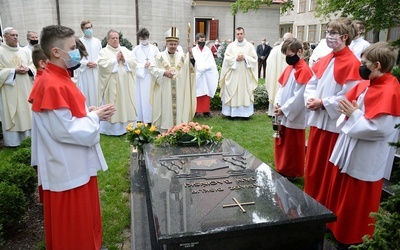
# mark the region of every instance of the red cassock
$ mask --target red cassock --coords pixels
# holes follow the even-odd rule
[[[101,248],[102,238],[102,229],[97,177],[92,175],[88,183],[73,189],[59,192],[48,190],[43,190],[44,217],[46,244],[46,249],[58,250],[61,249],[74,249],[97,250]],[[85,98],[79,90],[71,81],[70,77],[67,71],[53,64],[49,63],[39,81],[35,82],[35,87],[28,100],[32,103],[32,110],[38,112],[45,110],[54,110],[64,108],[68,108],[71,112],[73,116],[78,118],[86,116]]]
[[[304,191],[325,206],[332,173],[334,166],[329,160],[333,150],[334,146],[339,134],[314,127],[310,127],[310,131],[306,156],[305,179]],[[347,46],[338,52],[332,52],[318,61],[316,65],[314,65],[313,70],[318,79],[322,79],[321,78],[333,57],[335,58],[333,69],[334,78],[337,83],[342,85],[349,81],[360,80],[359,71],[360,63],[348,47]]]
[[[339,242],[346,244],[354,244],[361,243],[363,235],[368,235],[372,236],[374,232],[374,226],[375,220],[369,216],[371,212],[378,212],[382,191],[383,180],[373,181],[364,181],[356,179],[345,173],[341,173],[339,168],[335,166],[333,169],[332,177],[326,206],[337,215],[337,221],[327,225]],[[364,117],[368,120],[383,114],[396,116],[400,116],[400,85],[396,78],[389,73],[375,79],[370,84],[370,81],[362,81],[345,95],[349,101],[357,100],[360,94],[364,92],[368,86],[364,100],[365,112]]]
[[[280,125],[280,138],[275,138],[274,145],[274,155],[276,171],[288,177],[302,177],[304,174],[305,150],[305,129],[295,129]],[[307,84],[313,76],[313,73],[304,60],[301,60],[293,66],[287,66],[277,81],[284,87],[287,83],[291,73],[295,68],[294,77],[297,84]]]

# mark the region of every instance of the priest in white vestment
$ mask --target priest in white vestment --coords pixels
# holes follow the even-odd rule
[[[154,64],[151,64],[150,71],[155,78],[151,85],[150,100],[152,107],[152,124],[162,130],[166,130],[178,124],[190,122],[194,117],[196,106],[196,93],[194,83],[191,79],[191,73],[193,70],[190,60],[192,56],[192,48],[188,47],[189,51],[185,54],[177,51],[179,40],[179,31],[173,26],[166,34],[166,49],[155,56]]]
[[[77,85],[86,98],[86,103],[88,107],[93,106],[99,106],[98,93],[98,68],[97,61],[99,53],[102,48],[101,43],[99,39],[93,36],[93,28],[91,23],[88,19],[81,22],[81,29],[84,34],[80,39],[80,40],[84,45],[88,53],[88,57],[82,57],[79,69],[78,67]]]
[[[148,124],[152,124],[152,110],[150,102],[150,88],[153,78],[149,70],[151,63],[155,64],[154,63],[154,58],[159,52],[157,47],[149,43],[149,39],[150,35],[149,31],[145,28],[141,28],[137,33],[140,42],[141,43],[132,50],[132,54],[137,62],[136,77],[136,100],[137,118],[137,122],[140,122]]]
[[[247,119],[254,114],[254,91],[258,84],[258,57],[254,45],[249,42],[245,39],[245,32],[242,27],[238,27],[235,31],[236,40],[228,45],[226,49],[223,63],[221,71],[219,84],[221,89],[222,110],[222,114],[227,117],[241,117]]]
[[[126,126],[130,123],[136,121],[137,112],[136,111],[135,84],[135,72],[137,63],[131,55],[131,51],[119,44],[119,33],[114,30],[109,30],[107,34],[107,46],[100,51],[98,60],[99,74],[99,91],[100,103],[107,104],[115,104],[116,111],[109,121],[102,121],[100,125],[101,125],[100,133],[108,135],[120,136],[126,133]]]
[[[15,147],[20,145],[21,141],[30,136],[32,125],[32,117],[31,106],[27,101],[32,88],[34,77],[36,71],[29,53],[18,45],[18,33],[13,27],[6,27],[3,32],[3,36],[5,41],[0,47],[0,112],[2,124],[3,138],[4,146],[9,147]]]
[[[281,44],[273,47],[267,60],[266,73],[265,84],[268,94],[269,103],[268,110],[268,116],[274,116],[274,110],[275,106],[274,101],[277,93],[280,87],[278,80],[284,70],[287,66],[285,55],[283,55],[281,51],[283,42],[289,38],[291,38],[294,36],[290,33],[285,33],[282,39]]]
[[[196,36],[196,41],[197,45],[192,49],[193,56],[195,61],[195,73],[194,78],[196,89],[197,104],[196,111],[197,114],[201,113],[205,116],[211,116],[210,111],[210,101],[214,96],[217,88],[218,82],[218,72],[213,53],[209,47],[205,45],[205,34],[199,32]]]

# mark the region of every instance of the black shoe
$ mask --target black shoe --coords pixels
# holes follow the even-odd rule
[[[204,111],[203,116],[208,117],[212,117],[212,116],[210,112],[205,112]]]
[[[200,113],[197,113],[196,111],[195,116],[196,117],[201,117]]]

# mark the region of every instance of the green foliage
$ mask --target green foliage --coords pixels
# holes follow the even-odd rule
[[[321,16],[327,19],[333,14],[336,16],[340,15],[346,17],[351,16],[355,19],[363,21],[364,25],[368,31],[373,29],[378,32],[382,30],[396,26],[400,21],[399,16],[400,8],[400,4],[394,4],[394,2],[390,0],[383,0],[379,1],[373,0],[357,0],[353,1],[331,0],[317,0],[315,11],[315,16],[319,17]]]
[[[28,137],[24,139],[21,143],[19,147],[20,148],[31,148],[31,137]]]
[[[13,153],[11,159],[11,163],[21,163],[27,166],[30,166],[31,162],[31,149],[29,148],[19,148],[14,152]]]
[[[2,124],[0,121],[0,139],[4,138],[3,137]]]
[[[268,99],[268,93],[266,89],[265,85],[258,85],[254,92],[254,108],[257,110],[263,110],[268,109],[269,102]]]
[[[123,35],[121,31],[119,33],[119,37],[120,45],[125,47],[129,49],[130,50],[132,50],[133,46],[129,40],[125,38],[123,38]],[[103,48],[106,47],[107,43],[107,37],[104,37],[101,42]]]
[[[149,143],[153,141],[160,132],[156,130],[156,126],[148,126],[147,124],[143,123],[137,123],[135,128],[134,126],[133,128],[133,123],[131,123],[126,127],[127,133],[127,138],[131,144],[132,146],[141,148],[142,149],[145,143]]]
[[[0,166],[0,181],[12,185],[12,184],[20,188],[28,201],[32,197],[37,187],[37,176],[35,171],[33,167],[24,164],[18,163],[8,163]]]
[[[210,104],[210,109],[213,110],[221,110],[222,108],[222,102],[220,94],[220,87],[218,86],[215,94],[213,98],[211,99]]]
[[[249,9],[250,10],[258,10],[260,6],[261,5],[266,4],[264,5],[270,6],[273,2],[273,0],[238,0],[231,4],[231,11],[232,15],[236,15],[241,9],[243,13],[247,13]],[[281,4],[281,12],[283,13],[290,9],[294,8],[293,0],[288,0]]]
[[[0,225],[2,225],[4,229],[9,228],[18,224],[22,219],[26,211],[27,205],[27,201],[21,189],[15,185],[4,182],[0,182]]]

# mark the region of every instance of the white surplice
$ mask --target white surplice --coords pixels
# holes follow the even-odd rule
[[[88,107],[93,106],[99,106],[98,93],[98,67],[90,68],[87,66],[88,62],[93,62],[97,63],[99,53],[102,48],[101,43],[99,39],[94,37],[88,38],[83,36],[80,39],[84,45],[89,55],[81,59],[81,65],[78,70],[77,85],[86,98],[86,103]]]

